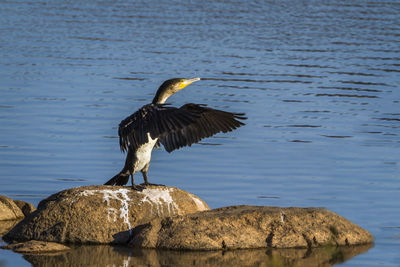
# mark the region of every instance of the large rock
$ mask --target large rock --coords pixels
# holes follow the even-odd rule
[[[25,217],[23,213],[13,200],[8,198],[4,196],[0,196],[0,221],[7,220],[17,220]]]
[[[65,243],[126,243],[130,239],[131,229],[138,225],[146,223],[152,219],[185,214],[208,210],[207,204],[197,197],[187,192],[174,187],[156,186],[150,186],[142,191],[133,190],[129,187],[111,186],[88,186],[69,189],[55,194],[40,202],[38,208],[2,238],[7,241],[17,241],[38,240]]]
[[[336,214],[323,208],[292,208],[245,206],[232,206],[194,214],[153,220],[147,224],[136,227],[130,244],[135,247],[148,248],[161,248],[185,250],[206,250],[273,247],[277,248],[308,248],[329,245],[359,245],[373,242],[373,236],[367,231]]]

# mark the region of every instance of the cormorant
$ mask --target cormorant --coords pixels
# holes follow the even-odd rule
[[[147,174],[150,162],[152,150],[155,146],[159,148],[159,143],[163,144],[167,152],[171,152],[184,146],[190,146],[204,138],[209,137],[219,132],[229,132],[245,124],[240,121],[246,119],[243,113],[232,113],[214,109],[204,106],[206,105],[189,103],[184,105],[179,108],[172,107],[164,103],[168,98],[191,83],[201,80],[198,78],[187,79],[179,78],[175,78],[166,81],[160,86],[152,102],[144,106],[121,122],[118,130],[120,147],[123,152],[128,151],[124,167],[120,172],[104,184],[107,185],[125,185],[129,180],[130,175],[132,178],[132,188],[138,189],[134,182],[134,174],[139,171],[142,173],[145,185],[149,185]]]

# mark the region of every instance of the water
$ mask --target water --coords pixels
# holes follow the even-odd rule
[[[178,106],[188,102],[206,103],[211,107],[248,114],[247,125],[234,132],[203,140],[201,144],[169,153],[162,150],[154,150],[148,178],[151,182],[180,187],[201,197],[213,208],[239,204],[286,206],[322,206],[334,211],[372,232],[375,237],[375,245],[365,253],[345,261],[342,266],[400,266],[400,230],[399,185],[400,109],[400,3],[396,1],[264,1],[249,3],[242,1],[165,1],[22,1],[1,1],[0,9],[0,194],[38,204],[41,199],[66,188],[103,183],[121,169],[124,159],[118,148],[117,129],[119,121],[150,101],[159,85],[166,79],[174,77],[202,77],[202,81],[194,83],[168,100]],[[0,265],[11,266],[10,261],[28,265],[29,261],[16,254],[0,250]]]

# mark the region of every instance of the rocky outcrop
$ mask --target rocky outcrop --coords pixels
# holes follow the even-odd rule
[[[40,202],[38,208],[3,237],[4,241],[18,241],[39,240],[58,243],[125,244],[140,248],[162,248],[180,250],[226,250],[246,248],[305,248],[309,249],[328,245],[339,246],[348,246],[372,243],[374,239],[370,233],[340,216],[323,208],[291,208],[248,206],[235,206],[209,210],[208,205],[194,195],[174,187],[158,186],[149,186],[141,191],[133,190],[129,187],[111,186],[88,186],[65,190],[51,196]],[[13,201],[14,209],[19,209]]]
[[[199,213],[153,220],[147,224],[136,227],[130,245],[143,248],[161,248],[183,250],[208,250],[270,247],[275,248],[310,248],[328,245],[343,246],[364,244],[373,242],[373,236],[367,231],[336,214],[323,208],[292,208],[245,206],[232,206]]]
[[[34,206],[30,203],[23,201],[17,200],[13,200],[5,196],[0,196],[0,221],[14,220],[18,220],[23,218],[29,215],[29,214],[35,210]]]
[[[35,208],[33,204],[24,201],[18,200],[13,200],[15,204],[19,207],[25,217],[26,217],[35,210]]]
[[[33,240],[31,241],[27,241],[27,242],[11,244],[6,246],[3,246],[0,248],[5,249],[9,249],[19,253],[26,254],[33,254],[52,253],[69,250],[70,248],[64,245],[57,243],[51,242],[37,241]]]
[[[17,220],[25,217],[23,213],[16,203],[14,202],[15,201],[4,196],[0,196],[0,221],[7,220]]]
[[[129,187],[113,186],[88,186],[68,189],[55,194],[40,202],[37,209],[12,229],[12,230],[2,238],[7,241],[17,241],[38,240],[65,243],[95,243],[99,244],[116,243],[125,243],[129,241],[131,234],[131,229],[138,225],[146,223],[151,219],[177,215],[182,215],[200,211],[209,210],[207,204],[197,197],[187,192],[174,187],[156,186],[149,186],[141,191],[133,190]]]
[[[18,223],[18,220],[6,220],[4,221],[0,221],[0,242],[2,241],[1,237],[5,234],[11,229]]]
[[[18,223],[18,221],[30,214],[34,210],[35,210],[34,206],[30,203],[18,200],[13,200],[9,198],[4,196],[0,196],[0,237],[6,233]]]

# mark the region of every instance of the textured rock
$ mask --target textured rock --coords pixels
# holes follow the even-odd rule
[[[10,249],[16,252],[24,254],[50,253],[69,250],[70,248],[61,244],[52,242],[37,241],[33,240],[31,241],[27,241],[27,242],[11,244],[6,246],[2,246],[1,248],[6,249]]]
[[[142,191],[134,191],[130,187],[110,186],[88,186],[65,190],[51,196],[39,203],[38,208],[2,238],[7,241],[20,241],[35,240],[50,241],[62,243],[126,243],[130,239],[131,229],[138,225],[146,223],[151,219],[197,212],[209,209],[207,205],[197,197],[185,191],[173,187],[157,186],[150,186]]]
[[[18,223],[18,220],[7,220],[5,221],[0,221],[0,242],[2,241],[1,237],[5,234],[11,229]]]
[[[35,208],[33,204],[24,201],[18,200],[13,200],[14,202],[20,209],[24,215],[26,217],[35,210]]]
[[[24,258],[34,266],[150,266],[154,267],[169,266],[179,267],[194,266],[204,267],[209,266],[229,267],[234,266],[291,266],[296,267],[311,266],[328,267],[345,261],[359,254],[367,251],[373,244],[368,245],[341,247],[330,247],[307,249],[261,249],[217,251],[178,251],[146,249],[136,249],[120,246],[104,246],[97,245],[72,247],[68,253],[61,253],[57,255],[24,255]]]
[[[17,206],[13,200],[8,198],[4,196],[0,196],[0,221],[5,220],[15,220],[20,219],[25,217],[23,213],[19,207]]]
[[[359,245],[373,242],[373,236],[367,231],[336,214],[323,208],[290,208],[247,206],[232,206],[189,215],[153,220],[147,224],[136,227],[130,245],[143,248],[161,248],[185,250],[206,250],[273,247],[271,248],[309,248],[330,245]]]

